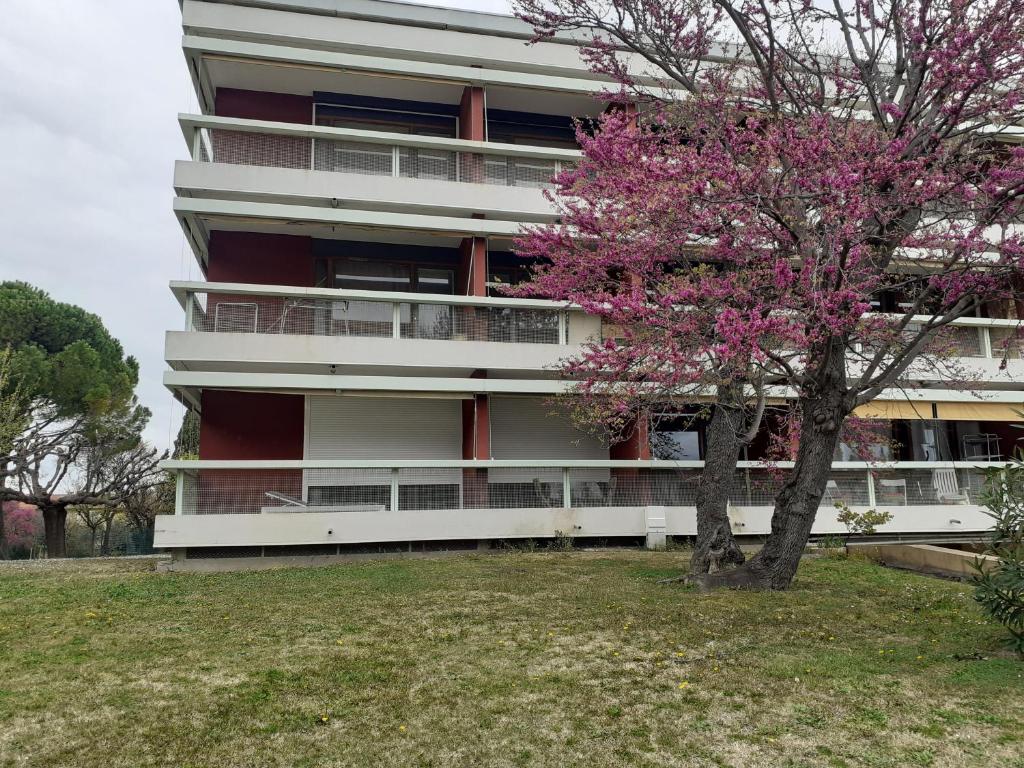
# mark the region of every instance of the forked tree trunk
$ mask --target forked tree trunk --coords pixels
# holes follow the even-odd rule
[[[728,514],[729,491],[744,442],[740,432],[744,426],[736,413],[722,406],[721,400],[715,404],[707,433],[707,446],[704,466],[697,489],[696,502],[697,537],[690,565],[690,576],[701,576],[721,570],[725,567],[744,563],[744,557],[733,535]]]
[[[58,505],[41,505],[40,509],[42,513],[44,522],[44,535],[48,558],[66,557],[66,525],[67,511],[66,507]]]
[[[833,455],[839,440],[841,425],[847,413],[845,405],[845,368],[841,349],[834,349],[815,397],[804,400],[798,452],[794,467],[786,483],[776,497],[770,534],[762,549],[745,563],[735,569],[707,575],[696,581],[706,588],[724,587],[780,590],[788,588],[795,574],[809,537],[830,473]]]

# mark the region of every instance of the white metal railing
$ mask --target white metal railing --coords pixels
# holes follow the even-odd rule
[[[313,288],[236,283],[215,283],[172,281],[171,288],[186,313],[186,330],[204,332],[251,333],[490,341],[521,343],[567,344],[569,320],[583,313],[564,303],[545,300]],[[1021,359],[1024,348],[1020,320],[968,317],[959,319],[941,331],[931,346],[934,356],[948,358]],[[606,336],[617,334],[615,328],[605,323],[601,332]]]
[[[201,461],[165,461],[162,467],[177,473],[176,514],[266,514],[288,512],[317,512],[540,508],[648,507],[694,507],[702,462],[610,460],[601,461],[477,460]],[[946,462],[900,462],[872,465],[861,462],[835,462],[820,506],[897,508],[978,505],[986,467],[1001,467],[1000,463]],[[736,507],[770,507],[784,477],[785,462],[772,469],[759,462],[741,462],[730,487],[730,504]]]
[[[355,129],[209,116],[179,115],[179,121],[195,161],[296,169],[534,188],[548,187],[556,174],[575,165],[582,154],[577,150],[516,145]]]
[[[923,353],[924,357],[931,359],[966,358],[997,359],[1007,358],[1015,360],[1024,357],[1024,329],[1020,320],[999,318],[962,317],[938,331]],[[602,338],[618,338],[622,332],[618,326],[605,322],[602,326]],[[922,316],[912,322],[905,333],[907,337],[916,332],[915,324],[930,321],[930,317]],[[862,357],[871,357],[872,350],[863,346],[858,348]],[[872,313],[865,315],[866,320],[880,315]]]
[[[186,330],[198,332],[283,334],[299,335],[485,341],[511,343],[567,344],[570,312],[560,303],[548,301],[393,292],[277,287],[230,283],[172,282],[171,287],[186,313]]]

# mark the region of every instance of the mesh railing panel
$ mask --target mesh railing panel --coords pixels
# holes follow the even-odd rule
[[[558,312],[550,310],[522,309],[503,307],[475,307],[425,304],[415,305],[403,304],[403,321],[400,335],[404,338],[485,341],[509,343],[530,343],[559,344]]]
[[[313,140],[314,170],[377,176],[394,176],[395,163],[394,150],[391,146],[380,144],[324,140]]]
[[[193,303],[191,328],[200,332],[284,334],[329,336],[391,337],[393,331],[393,303],[352,300],[293,299],[282,297],[254,296],[233,296],[221,294],[210,294],[205,301]]]
[[[870,506],[870,500],[868,478],[867,472],[863,470],[850,470],[848,471],[834,471],[830,473],[820,505],[824,507],[833,506],[837,504],[849,506]]]
[[[197,295],[192,305],[191,329],[202,332],[283,334],[329,336],[390,337],[395,333],[395,303],[383,301],[341,300],[251,296],[234,296],[222,294]],[[402,338],[552,344],[559,344],[559,314],[558,310],[524,309],[501,307],[472,307],[456,305],[399,303],[398,332]]]
[[[309,169],[312,145],[310,140],[306,138],[217,129],[209,129],[208,140],[203,142],[201,156],[205,153],[207,161],[218,163],[284,168]]]
[[[930,353],[942,357],[984,357],[985,353],[982,346],[981,337],[982,330],[976,327],[958,326],[949,326],[938,331],[935,337],[929,344],[927,348]]]
[[[563,507],[564,473],[559,467],[441,468],[338,468],[237,470],[203,469],[185,472],[181,500],[183,514],[268,514],[294,512],[382,512],[389,509],[410,510],[501,509]],[[567,473],[572,508],[665,506],[690,507],[695,506],[700,469],[620,468],[570,468]],[[876,471],[874,478],[876,508],[979,504],[985,474],[979,470],[937,468]],[[786,474],[756,468],[738,470],[730,486],[730,504],[737,507],[771,507]],[[870,506],[867,470],[832,470],[821,504],[822,508],[842,504],[854,507]]]
[[[1021,359],[1024,346],[1024,339],[1019,328],[997,327],[991,327],[989,331],[993,356],[999,358],[1005,357],[1009,359]]]
[[[773,506],[775,495],[781,487],[783,481],[781,473],[775,473],[762,469],[753,469],[746,468],[737,470],[731,482],[729,496],[731,504],[735,506]]]
[[[894,469],[875,472],[875,484],[876,506],[882,509],[889,507],[979,504],[985,474],[978,470],[943,468],[929,469]]]
[[[562,170],[572,167],[572,163],[562,161],[401,146],[377,143],[287,136],[223,129],[202,129],[198,159],[202,162],[210,162],[282,168],[298,168],[351,174],[479,183],[494,185],[539,188],[551,186],[553,177]]]

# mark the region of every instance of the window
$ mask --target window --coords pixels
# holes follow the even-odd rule
[[[698,413],[663,413],[655,416],[652,420],[652,426],[650,434],[650,442],[652,454],[656,459],[694,461],[701,460],[701,451],[703,421]]]

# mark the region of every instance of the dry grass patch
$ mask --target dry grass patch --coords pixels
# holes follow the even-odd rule
[[[0,569],[0,765],[5,766],[625,766],[1024,766],[1024,665],[999,651],[997,629],[983,622],[962,585],[886,570],[858,560],[806,561],[794,589],[785,594],[723,593],[704,595],[656,582],[685,564],[682,554],[633,552],[524,553],[352,564],[318,569],[216,575],[158,574],[112,568]]]

